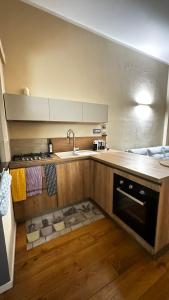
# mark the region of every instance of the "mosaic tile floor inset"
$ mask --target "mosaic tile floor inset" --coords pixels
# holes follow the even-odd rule
[[[66,208],[55,211],[49,214],[44,215],[36,218],[31,219],[26,222],[27,242],[27,251],[33,248],[72,231],[86,225],[94,222],[100,219],[104,218],[104,216],[100,210],[90,201],[86,201],[79,204],[70,206]]]

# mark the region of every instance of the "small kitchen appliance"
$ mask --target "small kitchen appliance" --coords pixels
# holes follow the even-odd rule
[[[106,146],[106,142],[103,140],[94,140],[93,143],[93,150],[96,151],[100,150],[104,150]]]

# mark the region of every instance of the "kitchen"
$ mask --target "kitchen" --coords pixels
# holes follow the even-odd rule
[[[162,163],[167,164],[168,124],[166,108],[167,95],[168,64],[114,42],[31,5],[17,0],[12,1],[7,0],[0,3],[1,73],[0,114],[1,172],[6,174],[10,186],[10,173],[12,177],[12,200],[8,199],[8,211],[3,211],[0,224],[1,254],[0,267],[3,271],[0,275],[0,299],[101,299],[113,299],[117,296],[121,299],[148,299],[156,295],[157,299],[168,297],[169,293],[167,281],[168,275],[168,247],[169,243],[168,226],[168,195],[169,169],[150,155],[157,145],[162,145],[157,155],[163,155]],[[144,149],[146,155],[138,155],[125,151],[132,148]],[[145,105],[141,101],[147,99],[151,103]]]

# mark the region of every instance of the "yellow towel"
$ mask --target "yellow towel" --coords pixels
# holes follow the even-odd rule
[[[14,202],[23,201],[21,200],[26,200],[26,182],[25,169],[23,168],[18,168],[20,169],[16,169],[10,170],[10,173],[12,177],[12,197]]]

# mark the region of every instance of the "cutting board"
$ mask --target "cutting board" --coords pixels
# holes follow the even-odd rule
[[[160,164],[164,166],[169,167],[169,159],[167,160],[162,160],[161,159]]]

